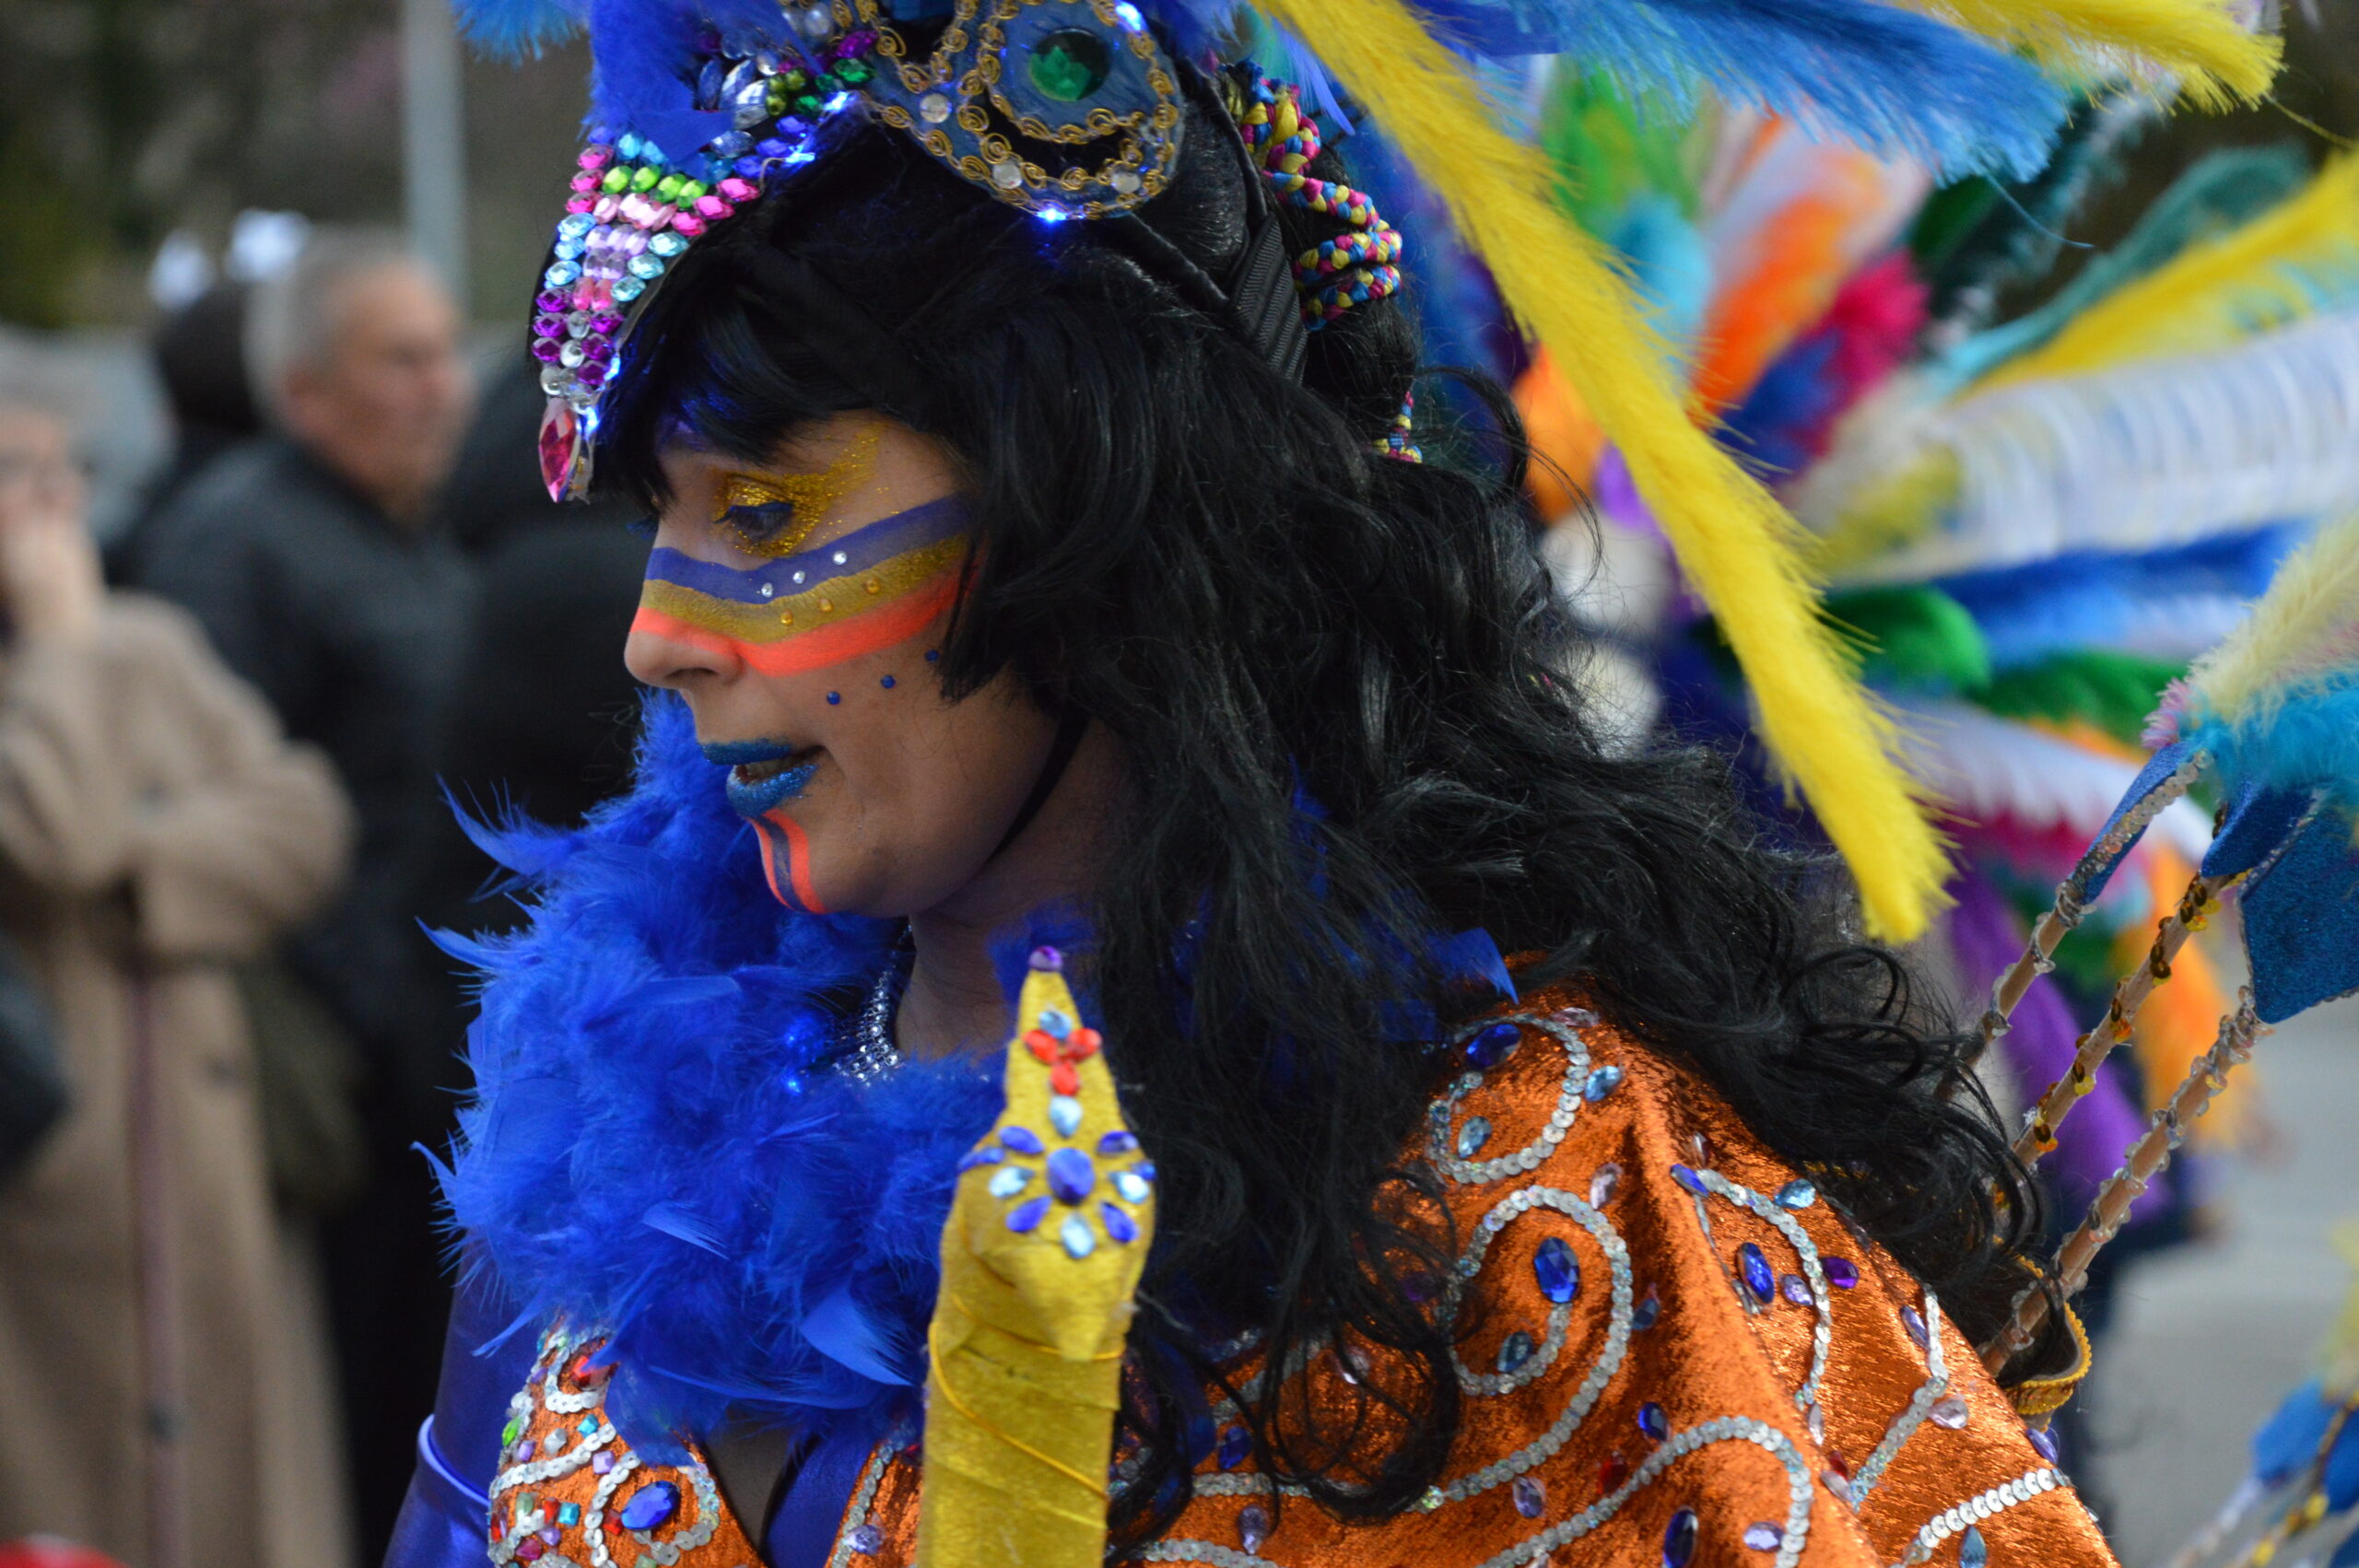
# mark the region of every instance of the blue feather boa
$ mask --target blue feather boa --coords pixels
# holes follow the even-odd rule
[[[852,1423],[872,1438],[914,1410],[957,1158],[988,1129],[1002,1106],[998,1075],[986,1062],[917,1063],[858,1094],[814,1066],[832,1050],[834,1004],[863,994],[887,960],[893,925],[786,912],[767,891],[749,829],[727,808],[717,766],[702,758],[685,706],[663,696],[650,701],[634,788],[569,833],[512,822],[470,829],[530,894],[535,918],[517,935],[444,942],[484,974],[482,1010],[467,1051],[477,1084],[444,1188],[469,1267],[486,1276],[524,1332],[559,1316],[609,1329],[617,1373],[608,1408],[632,1442],[662,1451],[671,1433],[706,1431],[733,1408],[825,1438]]]

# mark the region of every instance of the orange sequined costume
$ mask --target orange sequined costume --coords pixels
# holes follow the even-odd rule
[[[1924,1563],[2067,1568],[2112,1562],[2095,1526],[1933,1298],[1765,1148],[1703,1082],[1547,994],[1475,1034],[1468,1070],[1433,1104],[1423,1157],[1442,1176],[1461,1244],[1460,1287],[1474,1329],[1460,1347],[1466,1419],[1443,1481],[1416,1511],[1375,1525],[1342,1523],[1303,1498],[1270,1497],[1228,1410],[1214,1401],[1222,1432],[1177,1525],[1138,1558],[1232,1568],[1520,1568],[1534,1563],[1874,1567]],[[516,1398],[487,1533],[493,1562],[747,1568],[757,1556],[698,1457],[671,1468],[632,1455],[599,1411],[604,1379],[582,1343],[560,1328],[545,1336],[533,1383]],[[912,1442],[879,1446],[858,1475],[826,1560],[830,1568],[903,1568],[912,1554],[922,1457]],[[1306,1370],[1312,1399],[1342,1398],[1345,1364],[1330,1352]]]

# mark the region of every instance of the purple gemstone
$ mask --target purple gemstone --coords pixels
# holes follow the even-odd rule
[[[593,1456],[591,1465],[593,1472],[599,1475],[608,1474],[613,1469],[615,1464],[615,1457],[612,1452],[602,1450]]]
[[[1239,1512],[1238,1522],[1239,1539],[1244,1550],[1250,1555],[1257,1552],[1259,1548],[1267,1539],[1270,1528],[1270,1518],[1266,1509],[1258,1504],[1249,1504]]]
[[[1671,1175],[1679,1185],[1694,1194],[1703,1195],[1707,1189],[1699,1176],[1694,1169],[1684,1164],[1673,1164],[1671,1167]]]
[[[1223,1470],[1233,1470],[1250,1456],[1252,1445],[1250,1430],[1240,1424],[1232,1424],[1221,1430],[1215,1452],[1218,1467]]]
[[[557,361],[560,352],[560,345],[552,337],[540,337],[534,341],[531,347],[531,353],[535,359],[544,363],[552,363]]]
[[[1900,1312],[1902,1323],[1911,1338],[1921,1351],[1929,1346],[1929,1331],[1925,1319],[1915,1308],[1904,1305]]]
[[[1654,1326],[1660,1317],[1661,1305],[1657,1290],[1650,1285],[1645,1295],[1637,1305],[1632,1314],[1631,1326],[1633,1331],[1643,1332]]]
[[[1774,1522],[1761,1521],[1749,1526],[1743,1535],[1743,1544],[1755,1551],[1775,1551],[1783,1544],[1783,1528]]]
[[[544,289],[535,296],[534,303],[535,311],[541,313],[562,312],[568,309],[568,300],[563,291],[555,289]]]
[[[1685,1568],[1695,1555],[1698,1533],[1696,1514],[1691,1508],[1681,1508],[1673,1514],[1664,1531],[1662,1541],[1662,1562],[1665,1568]]]
[[[1495,1067],[1510,1056],[1520,1043],[1520,1032],[1516,1024],[1503,1022],[1490,1025],[1475,1034],[1464,1046],[1465,1057],[1470,1065],[1479,1071]]]
[[[866,1555],[877,1553],[884,1546],[884,1534],[881,1528],[874,1523],[863,1523],[850,1533],[847,1542],[853,1553]]]
[[[1962,1429],[1970,1419],[1970,1410],[1966,1400],[1958,1394],[1949,1393],[1928,1409],[1928,1417],[1937,1424],[1951,1430]]]
[[[1003,1152],[996,1146],[987,1145],[969,1152],[958,1163],[957,1168],[960,1173],[982,1166],[999,1164],[1004,1157]]]
[[[566,322],[563,313],[551,311],[536,314],[532,322],[532,331],[540,337],[561,338],[566,335]]]
[[[674,1516],[679,1505],[679,1490],[674,1482],[658,1480],[642,1487],[626,1502],[618,1515],[621,1524],[628,1530],[651,1530]]]
[[[1097,1153],[1102,1157],[1111,1157],[1136,1151],[1139,1145],[1135,1135],[1124,1129],[1105,1133],[1097,1142]]]
[[[2059,1459],[2060,1446],[2053,1432],[2045,1427],[2026,1427],[2025,1435],[2035,1448],[2049,1465],[2054,1465]]]
[[[1044,1148],[1043,1142],[1039,1136],[1027,1129],[1017,1125],[1010,1125],[1001,1129],[1000,1140],[1006,1149],[1019,1154],[1035,1155],[1041,1153]]]
[[[1781,1277],[1780,1287],[1785,1298],[1794,1305],[1807,1306],[1813,1305],[1813,1298],[1807,1281],[1799,1274],[1788,1273]]]
[[[593,336],[611,337],[619,330],[623,323],[620,316],[609,313],[594,315],[590,322],[589,331]]]
[[[1642,1433],[1654,1442],[1661,1442],[1669,1433],[1667,1413],[1659,1402],[1649,1401],[1641,1405],[1637,1414],[1636,1422]]]
[[[1774,1300],[1776,1289],[1775,1274],[1760,1246],[1751,1241],[1740,1245],[1737,1255],[1740,1273],[1745,1288],[1756,1301],[1765,1304]]]
[[[737,158],[733,165],[734,172],[740,177],[749,181],[759,180],[763,168],[762,159],[756,156],[748,155]]]
[[[593,386],[601,383],[611,375],[613,369],[610,354],[604,357],[586,358],[583,364],[577,369],[575,373],[578,380],[585,385]]]
[[[614,359],[616,349],[611,340],[594,337],[586,341],[584,348],[584,357],[586,365],[603,365]]]
[[[1510,1488],[1513,1504],[1519,1514],[1527,1518],[1538,1518],[1545,1505],[1545,1486],[1534,1477],[1527,1475],[1517,1478]]]
[[[1050,972],[1062,971],[1063,965],[1063,954],[1053,946],[1043,945],[1033,950],[1028,958],[1029,968],[1037,971]]]
[[[1111,1203],[1100,1203],[1101,1217],[1109,1238],[1119,1245],[1127,1245],[1135,1240],[1139,1233],[1135,1221],[1127,1212]]]
[[[1848,1259],[1829,1257],[1822,1259],[1823,1271],[1829,1283],[1837,1288],[1848,1290],[1855,1287],[1859,1282],[1860,1275],[1857,1266]]]
[[[1027,1234],[1036,1229],[1049,1210],[1050,1199],[1044,1196],[1034,1198],[1019,1205],[1006,1215],[1005,1223],[1010,1231],[1018,1234]]]
[[[1589,1201],[1592,1207],[1602,1209],[1611,1202],[1617,1192],[1623,1169],[1617,1162],[1608,1162],[1600,1166],[1593,1174],[1589,1191]]]
[[[1535,1254],[1532,1266],[1539,1287],[1549,1301],[1557,1304],[1569,1303],[1579,1289],[1579,1269],[1569,1246],[1561,1236],[1550,1236],[1543,1242]]]
[[[794,149],[791,143],[777,137],[769,137],[757,144],[756,152],[765,158],[784,158],[791,155]]]
[[[521,1463],[530,1459],[534,1453],[534,1445],[530,1439],[520,1439],[514,1446],[512,1453],[515,1462]]]
[[[1078,1205],[1094,1188],[1096,1178],[1094,1166],[1088,1155],[1076,1149],[1060,1148],[1047,1156],[1046,1170],[1051,1194],[1067,1205]]]

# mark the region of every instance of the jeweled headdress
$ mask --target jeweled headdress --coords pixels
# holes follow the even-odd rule
[[[2043,65],[2083,77],[2103,69],[2211,104],[2261,92],[2273,72],[2274,44],[2240,26],[2234,0],[1952,0],[1938,18],[1881,0],[833,0],[806,7],[760,0],[459,0],[469,31],[494,47],[517,48],[586,25],[596,62],[593,134],[535,305],[534,345],[551,400],[542,439],[544,471],[557,495],[585,493],[604,395],[628,365],[630,331],[671,266],[783,173],[823,155],[827,122],[858,112],[908,135],[980,190],[1050,222],[1123,222],[1164,188],[1186,120],[1181,100],[1241,38],[1262,37],[1304,88],[1278,133],[1255,139],[1271,195],[1342,215],[1356,233],[1285,263],[1263,213],[1238,275],[1195,290],[1281,368],[1300,364],[1300,330],[1395,286],[1401,242],[1359,193],[1299,179],[1320,131],[1298,103],[1332,105],[1346,92],[1436,196],[1526,333],[1543,345],[1608,437],[1745,671],[1763,738],[1850,864],[1875,930],[1900,939],[1920,931],[1945,876],[1945,857],[1895,756],[1890,724],[1861,693],[1791,546],[1793,525],[1772,497],[1699,428],[1650,323],[1614,263],[1561,209],[1549,160],[1508,128],[1490,63],[1560,53],[1612,76],[1644,100],[1678,104],[1702,80],[1731,99],[1789,115],[1814,132],[1917,158],[1942,173],[2036,168],[2068,107]],[[1302,298],[1272,319],[1289,269]],[[1381,447],[1410,456],[1405,428]]]

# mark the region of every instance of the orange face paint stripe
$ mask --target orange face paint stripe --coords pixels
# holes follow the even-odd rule
[[[816,898],[811,883],[807,836],[803,826],[781,811],[774,811],[756,820],[766,879],[775,899],[788,907],[816,915],[827,912]],[[787,858],[788,887],[781,890],[778,875],[777,858],[782,847]]]
[[[756,644],[702,628],[675,616],[642,605],[634,617],[631,631],[663,638],[717,656],[736,659],[761,674],[774,676],[803,673],[890,647],[915,637],[956,603],[959,579],[955,576],[848,621],[817,628],[774,643]]]

